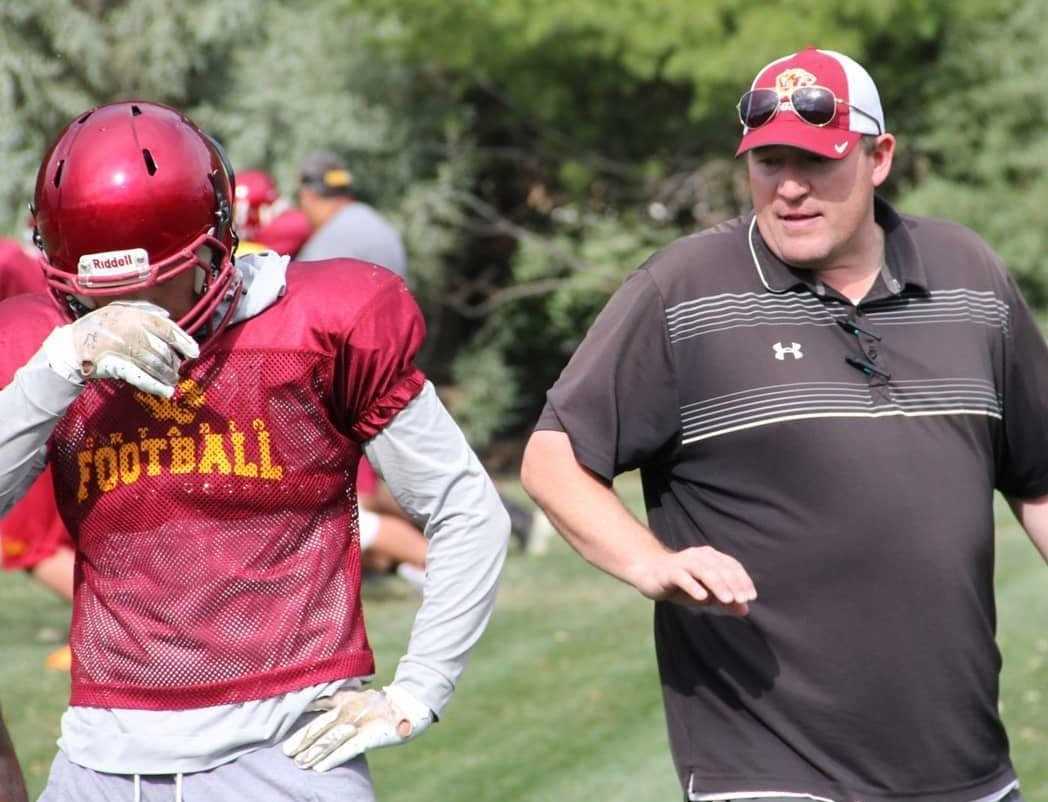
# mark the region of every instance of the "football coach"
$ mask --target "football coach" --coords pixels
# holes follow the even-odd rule
[[[670,244],[632,274],[604,308],[553,388],[524,458],[523,485],[581,556],[655,601],[654,634],[672,753],[687,800],[817,800],[842,802],[1015,802],[1021,798],[998,708],[999,652],[995,642],[993,493],[1001,490],[1040,553],[1048,557],[1048,347],[1002,262],[975,233],[952,223],[902,215],[875,194],[890,174],[896,139],[887,131],[877,88],[865,68],[840,53],[809,48],[763,67],[737,105],[754,212]],[[630,516],[610,486],[616,474],[640,468],[649,526]]]

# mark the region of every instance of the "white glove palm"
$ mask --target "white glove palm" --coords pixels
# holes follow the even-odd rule
[[[307,712],[325,711],[313,721],[298,730],[283,745],[284,754],[293,758],[300,768],[325,772],[371,749],[404,743],[419,735],[433,720],[433,715],[427,706],[401,688],[392,685],[381,690],[353,691],[347,690],[317,700],[307,708]]]
[[[51,367],[70,382],[81,383],[86,379],[120,379],[148,393],[169,398],[174,394],[182,361],[199,356],[199,345],[175,323],[161,307],[146,302],[116,301],[85,315],[72,323],[55,329],[45,341],[43,347]]]

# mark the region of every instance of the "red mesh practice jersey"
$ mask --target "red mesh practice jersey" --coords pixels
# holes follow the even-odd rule
[[[401,280],[386,270],[352,259],[291,265],[286,295],[259,316],[234,326],[208,342],[200,358],[188,366],[173,400],[160,399],[116,382],[90,383],[55,429],[50,445],[59,507],[78,548],[73,624],[72,705],[179,710],[263,698],[309,685],[374,671],[359,599],[360,567],[354,481],[362,443],[378,432],[419,392],[425,379],[412,362],[425,334],[420,312]],[[15,299],[0,307],[0,331],[10,328],[12,316],[42,316],[43,297],[35,310]]]

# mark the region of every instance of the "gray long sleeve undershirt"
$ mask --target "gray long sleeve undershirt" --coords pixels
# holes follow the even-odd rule
[[[4,515],[25,493],[46,465],[46,443],[57,423],[82,390],[82,386],[68,381],[49,367],[46,357],[42,349],[24,366],[17,371],[11,383],[0,392],[0,518]]]
[[[380,433],[365,444],[365,455],[385,481],[402,509],[422,527],[429,542],[423,602],[415,619],[406,655],[400,661],[394,681],[439,713],[446,704],[465,665],[468,653],[484,630],[493,608],[496,589],[509,538],[510,520],[486,472],[428,381],[420,394]]]

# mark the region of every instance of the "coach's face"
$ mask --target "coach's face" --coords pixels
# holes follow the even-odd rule
[[[895,138],[887,134],[877,137],[875,146],[870,152],[860,141],[844,159],[829,159],[794,147],[774,146],[758,148],[746,153],[752,200],[762,237],[775,254],[786,263],[801,269],[822,270],[851,266],[855,259],[868,252],[869,239],[876,236],[873,208],[873,191],[885,181],[890,171]]]

